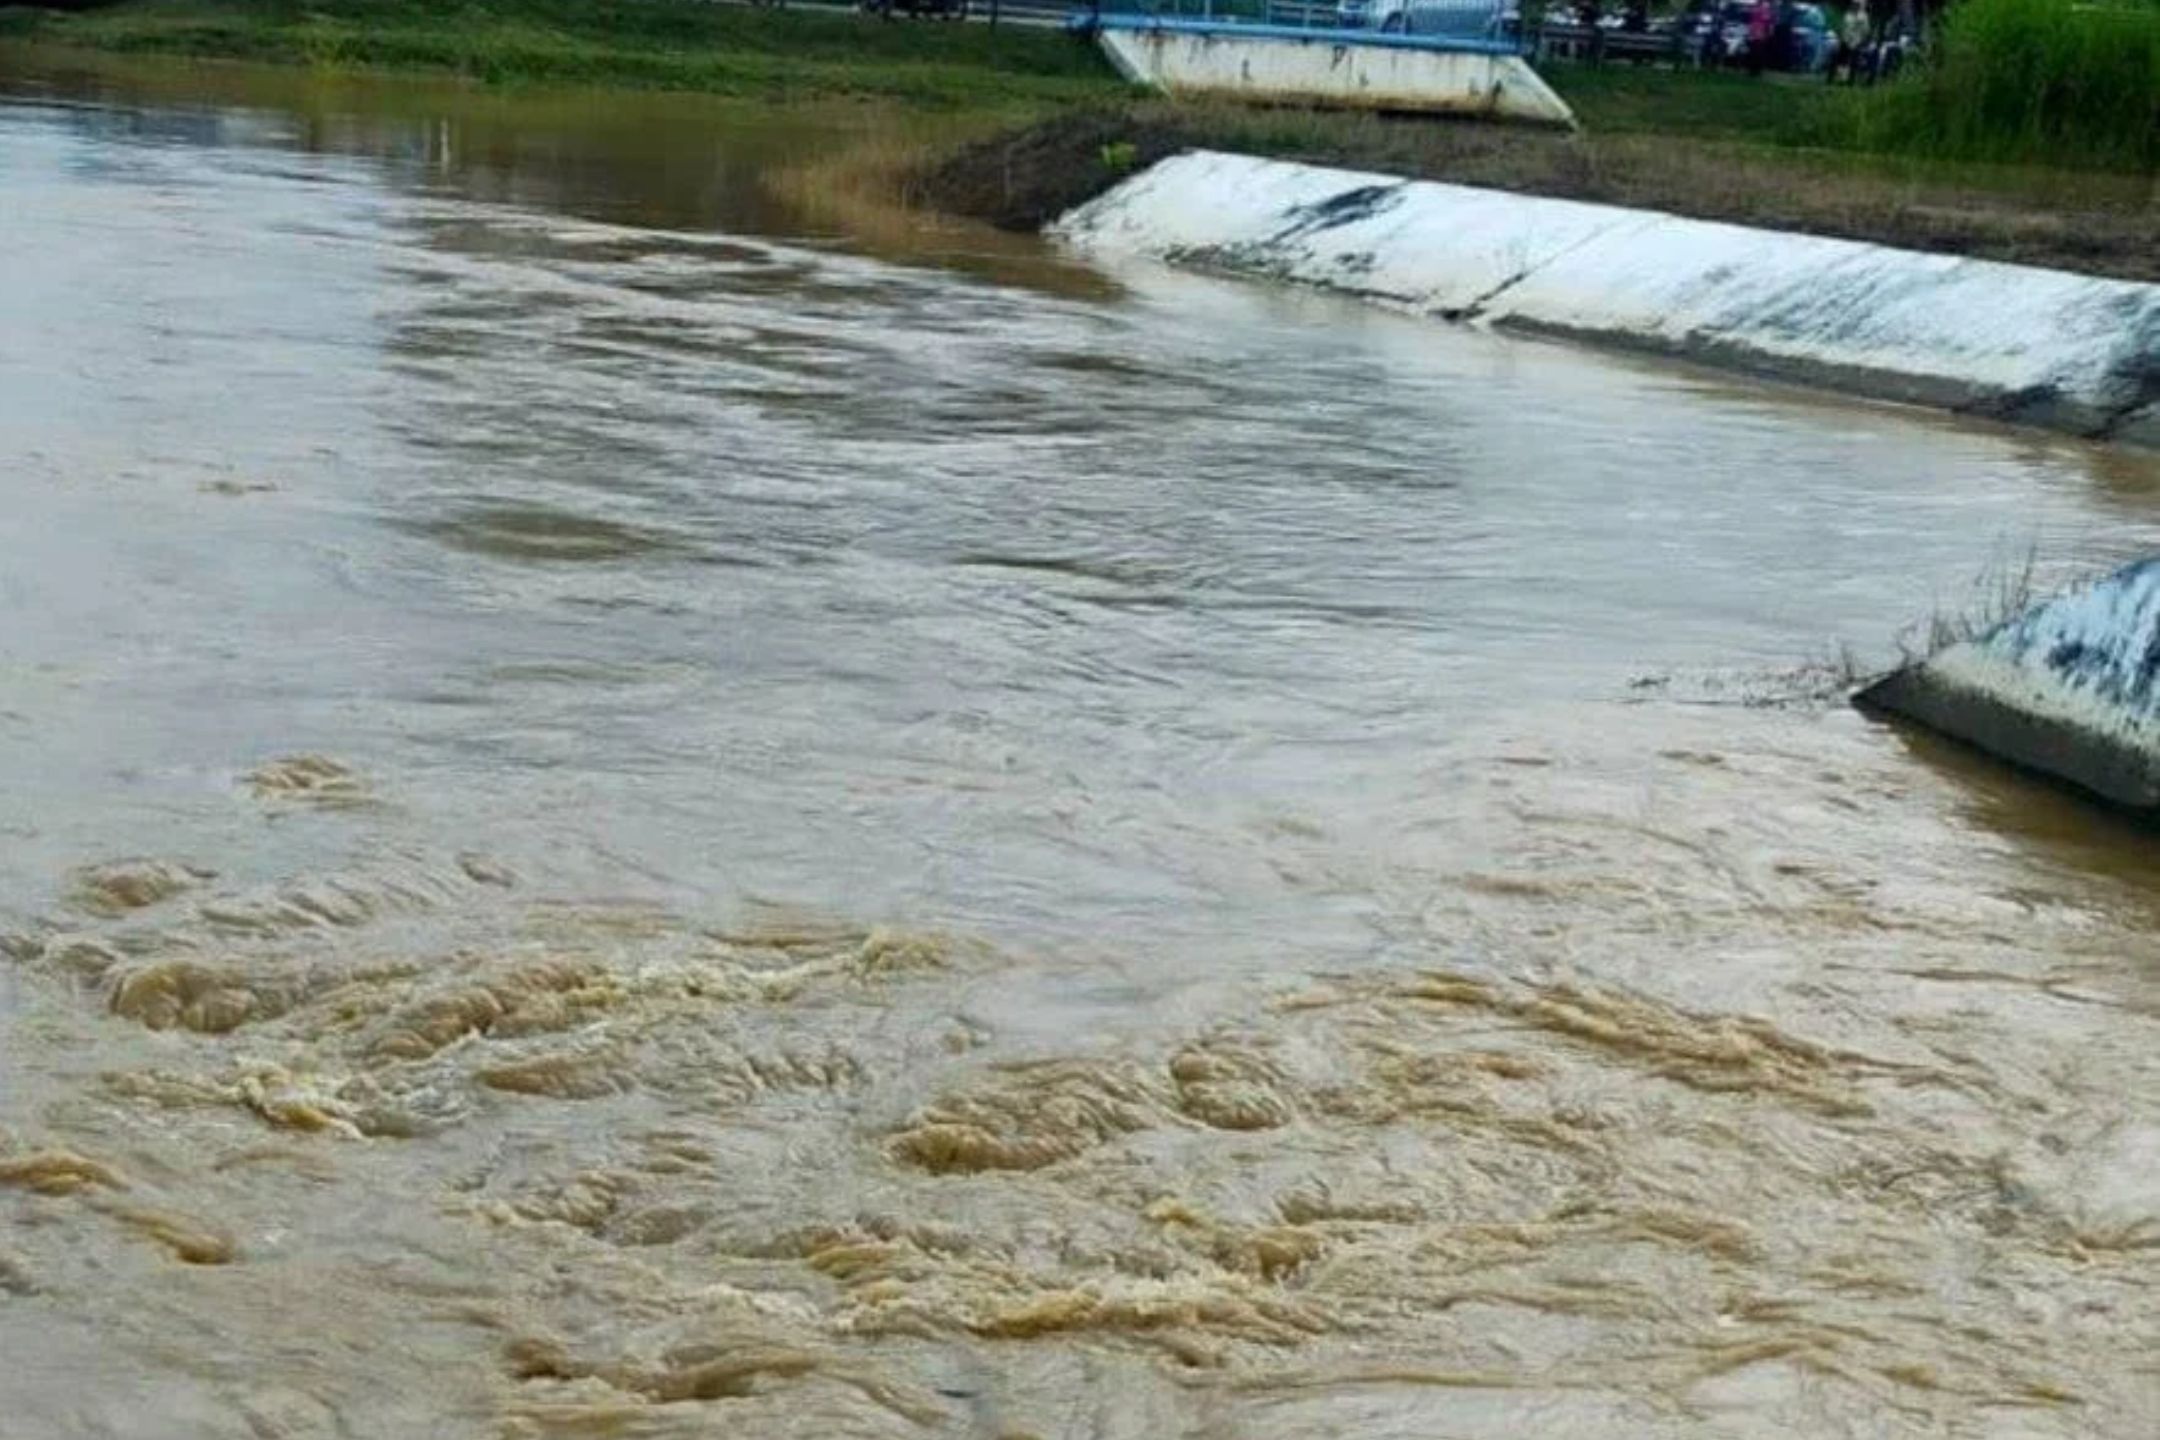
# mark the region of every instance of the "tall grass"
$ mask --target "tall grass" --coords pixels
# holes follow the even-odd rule
[[[1931,59],[1909,78],[1876,91],[1856,109],[1859,138],[1864,147],[1952,158],[2143,170],[2160,167],[2160,4],[2150,0],[1960,0],[1945,13]]]

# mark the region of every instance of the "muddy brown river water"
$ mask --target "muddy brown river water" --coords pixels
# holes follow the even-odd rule
[[[2160,546],[2160,466],[2154,459],[1448,329],[1313,297],[1156,271],[1098,274],[1031,245],[947,226],[847,226],[778,201],[771,170],[861,130],[678,99],[486,98],[438,88],[163,68],[75,74],[16,55],[0,66],[0,1434],[5,1440],[552,1437],[2149,1437],[2160,1430],[2160,878],[2154,840],[2039,786],[1849,712],[1819,663],[1846,643],[1865,659],[2029,547],[2046,582]]]

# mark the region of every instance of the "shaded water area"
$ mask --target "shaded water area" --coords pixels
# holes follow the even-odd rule
[[[1323,299],[1146,270],[1097,275],[1032,246],[952,227],[881,227],[870,243],[776,201],[769,173],[852,130],[679,99],[499,98],[428,87],[172,69],[57,75],[14,56],[0,90],[0,1434],[29,1437],[792,1436],[2150,1436],[2160,1424],[2160,875],[2153,840],[2053,792],[1850,713],[1818,660],[1969,600],[1982,565],[2035,547],[2045,582],[2160,545],[2160,466],[2151,459],[1422,324]]]

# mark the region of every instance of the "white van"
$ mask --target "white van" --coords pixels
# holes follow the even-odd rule
[[[1521,30],[1517,0],[1339,0],[1337,22],[1343,28],[1375,30],[1383,34],[1429,36],[1469,40],[1504,40],[1517,38]]]

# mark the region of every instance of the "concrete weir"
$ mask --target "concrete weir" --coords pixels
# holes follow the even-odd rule
[[[2064,779],[2122,806],[2160,817],[2160,557],[2153,557],[2030,609],[1973,639],[1955,644],[1872,685],[1855,698],[1862,707],[1903,715],[2023,766]]]
[[[1202,151],[1171,157],[1061,218],[1052,233],[1088,252],[1146,257],[1329,288],[1426,315],[1663,354],[1884,399],[1941,407],[2104,438],[2160,444],[2160,286],[1684,218],[1659,213]]]
[[[1115,67],[1131,82],[1170,93],[1214,93],[1262,101],[1483,116],[1567,127],[1574,126],[1573,112],[1512,46],[1473,40],[1452,41],[1242,24],[1218,24],[1169,18],[1104,16],[1097,25],[1098,42]]]

